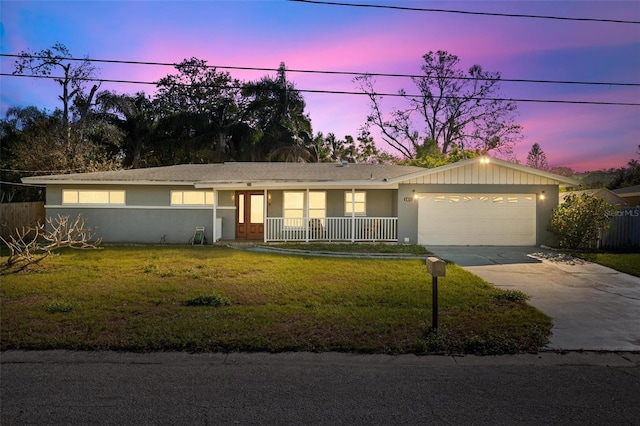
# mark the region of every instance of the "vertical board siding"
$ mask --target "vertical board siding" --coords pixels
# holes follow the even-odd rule
[[[600,241],[600,248],[605,249],[636,249],[640,248],[640,207],[621,208],[612,216],[609,229],[603,232]]]
[[[6,239],[10,235],[15,233],[16,229],[22,230],[22,228],[35,227],[38,222],[44,223],[45,219],[45,213],[44,202],[25,202],[21,203],[4,203],[0,204],[0,236]]]
[[[560,183],[556,180],[492,164],[483,165],[474,163],[466,166],[442,171],[436,173],[415,178],[408,180],[407,183],[416,184],[495,184],[534,185],[554,185]]]

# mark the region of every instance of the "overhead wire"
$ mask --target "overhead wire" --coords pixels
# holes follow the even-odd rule
[[[445,9],[427,8],[372,4],[362,4],[339,2],[312,0],[287,0],[293,2],[322,5],[384,9],[408,11],[444,13],[501,17],[517,18],[540,19],[587,22],[609,23],[622,24],[640,24],[640,21],[625,20],[619,19],[594,18],[572,17],[568,17],[545,15],[521,14],[471,11]]]
[[[640,83],[618,82],[605,82],[562,80],[528,79],[517,79],[505,78],[499,77],[500,82],[530,83],[551,84],[586,85],[613,86],[621,86],[640,87]],[[413,78],[420,78],[424,77],[423,75],[411,74],[344,71],[293,69],[286,68],[287,73],[298,73],[319,74],[336,75],[357,76],[366,75],[374,77]],[[166,66],[175,67],[180,64],[164,62],[142,61],[107,59],[81,58],[70,57],[60,57],[55,59],[70,61],[85,61],[89,62],[134,65],[161,66]],[[205,65],[209,69],[223,69],[247,71],[266,71],[277,72],[280,68],[258,67],[228,66],[222,65]],[[23,57],[35,59],[51,59],[46,56],[36,55],[12,54],[0,53],[0,57]],[[443,79],[470,80],[494,80],[490,78],[481,78],[461,76],[462,77],[450,77],[444,76]]]
[[[503,98],[479,97],[470,99],[493,101],[504,101],[536,103],[572,104],[595,105],[622,106],[640,106],[640,103],[624,102],[588,101],[566,100],[537,99],[515,98]],[[398,97],[412,97],[414,98],[425,97],[421,94],[391,93],[372,93],[353,91],[345,91],[321,89],[303,89],[295,88],[295,91],[302,93],[329,94],[348,95],[375,96]],[[130,80],[91,78],[84,78],[79,80],[110,83],[133,84],[157,85],[157,82],[150,82]],[[60,79],[63,77],[36,75],[20,74],[0,73],[0,76],[21,77],[47,79]],[[193,86],[215,88],[240,89],[246,86],[240,85],[189,85],[183,84],[183,86]],[[443,99],[456,98],[443,96]]]

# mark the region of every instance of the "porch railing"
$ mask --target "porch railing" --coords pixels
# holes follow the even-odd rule
[[[393,217],[338,217],[316,218],[294,218],[266,217],[265,241],[352,241],[379,241],[384,242],[388,241],[397,242],[397,218]]]

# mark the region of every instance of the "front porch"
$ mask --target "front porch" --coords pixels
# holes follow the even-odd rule
[[[303,242],[317,241],[340,242],[397,242],[397,217],[357,217],[353,217],[299,218],[267,217],[264,232],[264,242],[290,242],[294,241]]]

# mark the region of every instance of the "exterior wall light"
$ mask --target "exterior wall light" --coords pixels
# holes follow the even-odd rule
[[[485,156],[481,157],[480,158],[480,163],[483,164],[488,164],[490,162],[489,157],[483,157]]]
[[[545,191],[541,191],[541,193],[539,195],[539,199],[541,200],[545,200],[546,196],[545,195]]]

